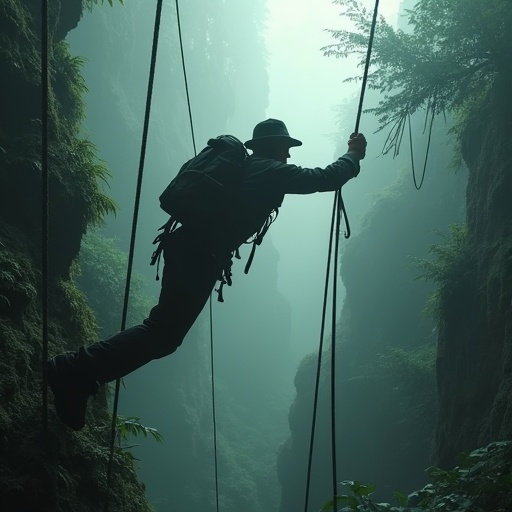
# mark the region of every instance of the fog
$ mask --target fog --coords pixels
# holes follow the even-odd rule
[[[350,26],[340,15],[340,7],[330,2],[291,1],[269,1],[269,15],[265,41],[269,52],[268,70],[269,74],[269,103],[266,116],[285,120],[290,132],[305,143],[302,147],[292,149],[290,162],[306,167],[325,166],[346,149],[345,143],[355,126],[355,105],[360,93],[361,83],[343,83],[346,78],[363,74],[354,59],[340,60],[324,57],[319,49],[334,42],[332,37],[324,30],[346,28]],[[271,235],[280,255],[278,280],[280,289],[290,302],[292,314],[292,336],[294,349],[299,358],[317,347],[332,204],[332,194],[316,194],[308,196],[287,196],[278,224],[273,227]],[[379,157],[382,146],[374,141],[363,116],[359,131],[366,133],[369,144],[367,156],[362,166],[362,174],[346,186],[343,191],[350,222],[356,233],[361,219],[371,206],[371,195],[385,184],[390,184],[394,178],[387,169],[384,176],[376,176],[383,169]],[[385,2],[380,12],[391,23],[395,20],[400,1]],[[369,8],[373,8],[373,2],[366,2]],[[345,106],[340,113],[339,105]]]
[[[216,394],[218,401],[219,475],[222,510],[277,510],[281,498],[276,466],[279,447],[289,438],[288,415],[295,396],[294,380],[298,365],[307,354],[317,351],[333,193],[286,197],[277,220],[258,249],[250,273],[242,274],[249,250],[244,247],[241,261],[235,263],[232,287],[225,290],[225,303],[213,302]],[[324,0],[277,0],[209,2],[197,0],[183,3],[180,10],[192,113],[198,151],[210,137],[226,132],[248,141],[255,123],[270,117],[284,120],[292,137],[302,140],[304,146],[292,148],[289,162],[306,167],[325,166],[345,152],[347,138],[354,128],[360,82],[344,83],[347,78],[363,74],[355,59],[325,58],[319,48],[334,42],[325,29],[345,27],[346,21],[339,16],[340,6]],[[213,500],[213,473],[209,359],[209,318],[206,310],[178,352],[163,360],[152,362],[125,379],[126,388],[121,391],[121,414],[141,417],[142,422],[161,431],[165,439],[163,446],[146,439],[134,451],[148,496],[158,512],[181,508],[187,510]],[[72,53],[88,58],[84,73],[89,91],[86,98],[89,114],[85,130],[112,171],[111,188],[106,190],[119,204],[118,216],[107,221],[103,234],[117,238],[120,249],[128,250],[154,19],[153,2],[126,0],[126,5],[96,6],[69,36]],[[159,284],[154,279],[155,269],[148,264],[157,230],[167,219],[158,206],[158,197],[183,162],[194,155],[177,34],[174,1],[164,3],[135,256],[135,270],[147,278],[147,293],[156,302]],[[360,232],[380,193],[405,177],[408,161],[381,155],[385,133],[376,133],[376,120],[363,114],[359,130],[368,137],[368,150],[359,176],[344,187],[343,194],[354,238]],[[396,25],[400,0],[384,2],[380,12],[391,23]],[[446,129],[436,125],[433,144],[441,145]],[[410,178],[410,195],[434,193],[427,182],[423,190],[417,193]],[[379,98],[369,90],[365,107],[375,106]],[[420,129],[415,141],[424,148],[425,138]],[[339,282],[339,310],[346,294]],[[352,240],[342,239],[342,251]],[[373,2],[366,1],[370,14]]]

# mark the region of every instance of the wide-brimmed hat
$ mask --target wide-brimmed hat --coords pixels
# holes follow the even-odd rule
[[[290,147],[297,146],[301,146],[302,142],[289,136],[289,134],[285,124],[281,121],[276,119],[268,119],[259,123],[254,127],[253,134],[253,138],[245,142],[245,146],[250,149],[254,148],[255,144],[275,139],[285,140]]]

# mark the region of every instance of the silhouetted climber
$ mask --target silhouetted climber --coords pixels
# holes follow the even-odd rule
[[[180,345],[206,303],[216,283],[231,265],[231,258],[241,244],[265,223],[272,211],[280,206],[286,194],[305,194],[337,190],[360,172],[359,161],[365,157],[367,139],[361,134],[352,134],[348,142],[348,152],[326,168],[303,168],[287,163],[290,147],[301,146],[302,142],[289,136],[288,130],[282,121],[269,119],[255,125],[252,138],[244,145],[254,153],[245,160],[242,178],[240,210],[223,224],[223,237],[211,237],[207,232],[183,226],[163,237],[161,241],[165,263],[159,300],[143,323],[120,332],[105,340],[81,347],[75,352],[56,355],[48,362],[48,380],[55,397],[55,409],[60,420],[73,430],[80,430],[84,425],[88,398],[97,392],[99,385],[122,377],[151,361],[173,353]]]

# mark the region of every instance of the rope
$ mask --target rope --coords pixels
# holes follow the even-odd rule
[[[333,234],[337,210],[335,201],[333,207],[330,231],[328,255],[324,290],[323,305],[323,311],[321,321],[319,348],[318,354],[313,407],[312,424],[310,440],[306,485],[306,490],[304,512],[307,512],[309,501],[311,474],[313,450],[316,425],[320,377],[321,369],[326,315],[330,270],[332,256]]]
[[[217,444],[216,412],[215,390],[214,379],[214,354],[213,331],[213,322],[212,299],[210,294],[209,303],[210,329],[210,342],[211,364],[211,378],[212,400],[212,410],[213,432],[214,460],[215,484],[216,511],[219,512],[219,498],[218,475],[218,467]]]
[[[193,145],[194,153],[195,157],[197,154],[196,143],[193,123],[192,114],[189,91],[186,68],[185,62],[183,45],[180,19],[179,8],[179,4],[178,0],[175,0],[176,11],[177,19],[177,23],[181,55],[183,72],[186,92],[188,110],[190,126]]]
[[[337,292],[338,262],[340,235],[341,215],[342,199],[340,189],[336,194],[337,203],[336,214],[335,246],[333,262],[333,282],[331,338],[331,424],[332,482],[334,505],[334,511],[337,511],[336,499],[337,493],[337,466],[336,443],[335,393],[336,375],[335,369],[336,357],[336,330],[337,308]]]
[[[48,357],[48,273],[49,266],[48,261],[49,236],[49,183],[48,160],[48,0],[42,0],[41,7],[42,20],[41,31],[41,66],[42,112],[41,116],[42,130],[41,158],[42,174],[42,357],[42,416],[43,434],[46,439],[48,428],[48,377],[47,373]]]
[[[314,439],[316,427],[316,417],[317,413],[321,363],[327,306],[328,284],[330,275],[331,259],[334,258],[332,309],[331,357],[331,443],[333,510],[337,512],[337,466],[336,445],[335,380],[335,366],[337,302],[337,280],[339,253],[339,246],[341,222],[341,217],[344,217],[346,229],[345,238],[350,238],[350,228],[340,188],[335,192],[331,222],[328,255],[321,324],[319,350],[314,396],[312,426],[311,431],[307,473],[306,490],[304,512],[308,512]],[[358,133],[367,82],[378,12],[379,0],[376,0],[373,15],[360,96],[354,132]],[[334,256],[332,253],[333,237],[335,238]]]
[[[212,407],[213,434],[214,454],[214,472],[215,490],[216,510],[219,511],[219,492],[218,469],[217,434],[215,390],[214,373],[214,347],[213,324],[212,298],[210,294],[209,302],[210,330],[211,373]],[[197,156],[197,151],[194,127],[189,90],[183,44],[179,6],[179,1],[175,0],[178,33],[184,80],[187,100],[187,104],[192,141],[193,145],[194,155]]]
[[[366,88],[369,71],[369,67],[373,45],[374,38],[378,12],[379,0],[376,0],[373,15],[366,58],[359,103],[358,110],[356,118],[355,130],[356,134],[359,130],[360,118],[361,120],[363,102]]]
[[[134,207],[128,264],[123,308],[121,326],[121,330],[125,329],[127,316],[134,252],[136,234],[141,192],[144,167],[149,125],[153,88],[157,54],[160,25],[162,6],[162,0],[157,0],[150,67],[143,130],[137,182]],[[117,413],[119,397],[120,383],[120,379],[116,380],[112,417],[110,447],[110,452],[107,471],[107,488],[110,489],[110,485],[116,433]],[[108,511],[108,500],[107,498],[106,508]]]
[[[423,168],[421,178],[419,185],[418,185],[417,181],[415,168],[413,150],[412,133],[410,115],[409,113],[408,117],[408,125],[410,148],[411,163],[414,186],[415,186],[416,190],[420,190],[423,184],[425,176],[428,157],[430,148],[433,125],[435,114],[436,98],[434,97],[431,107],[431,116],[429,129],[427,146]],[[428,110],[427,112],[427,118],[428,116]],[[425,124],[427,122],[425,119]]]

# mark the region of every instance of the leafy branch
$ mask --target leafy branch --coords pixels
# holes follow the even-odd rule
[[[496,442],[468,453],[461,453],[459,465],[450,471],[435,467],[431,467],[427,469],[431,482],[422,489],[407,496],[399,492],[394,492],[394,496],[398,502],[398,506],[393,506],[388,503],[375,503],[371,497],[377,487],[372,484],[364,484],[358,481],[344,481],[339,484],[348,487],[348,493],[337,496],[322,507],[321,512],[328,512],[334,509],[334,504],[339,512],[355,511],[362,512],[422,512],[426,511],[447,512],[453,511],[462,512],[504,512],[512,509],[512,441]]]
[[[484,3],[473,0],[430,0],[417,2],[414,8],[406,11],[410,30],[393,29],[381,15],[376,28],[368,85],[381,93],[383,98],[376,107],[365,110],[378,116],[381,131],[386,128],[390,129],[384,152],[392,150],[398,154],[406,121],[411,114],[425,109],[427,120],[430,116],[459,111],[487,91],[498,77],[507,77],[510,73],[510,59],[505,56],[512,54],[512,40],[508,35],[508,28],[512,22],[512,11],[511,4],[502,0],[489,0]],[[322,48],[324,55],[343,58],[353,55],[359,56],[359,65],[364,66],[372,15],[356,0],[335,0],[342,8],[341,15],[354,24],[355,30],[328,30],[337,42]],[[350,77],[347,81],[356,80],[360,77]]]
[[[157,429],[144,426],[140,422],[140,418],[135,416],[129,417],[117,416],[116,421],[116,434],[118,442],[118,445],[124,449],[128,449],[137,445],[126,446],[122,444],[125,442],[132,436],[136,437],[140,435],[145,437],[152,436],[157,442],[162,443],[164,439]]]

